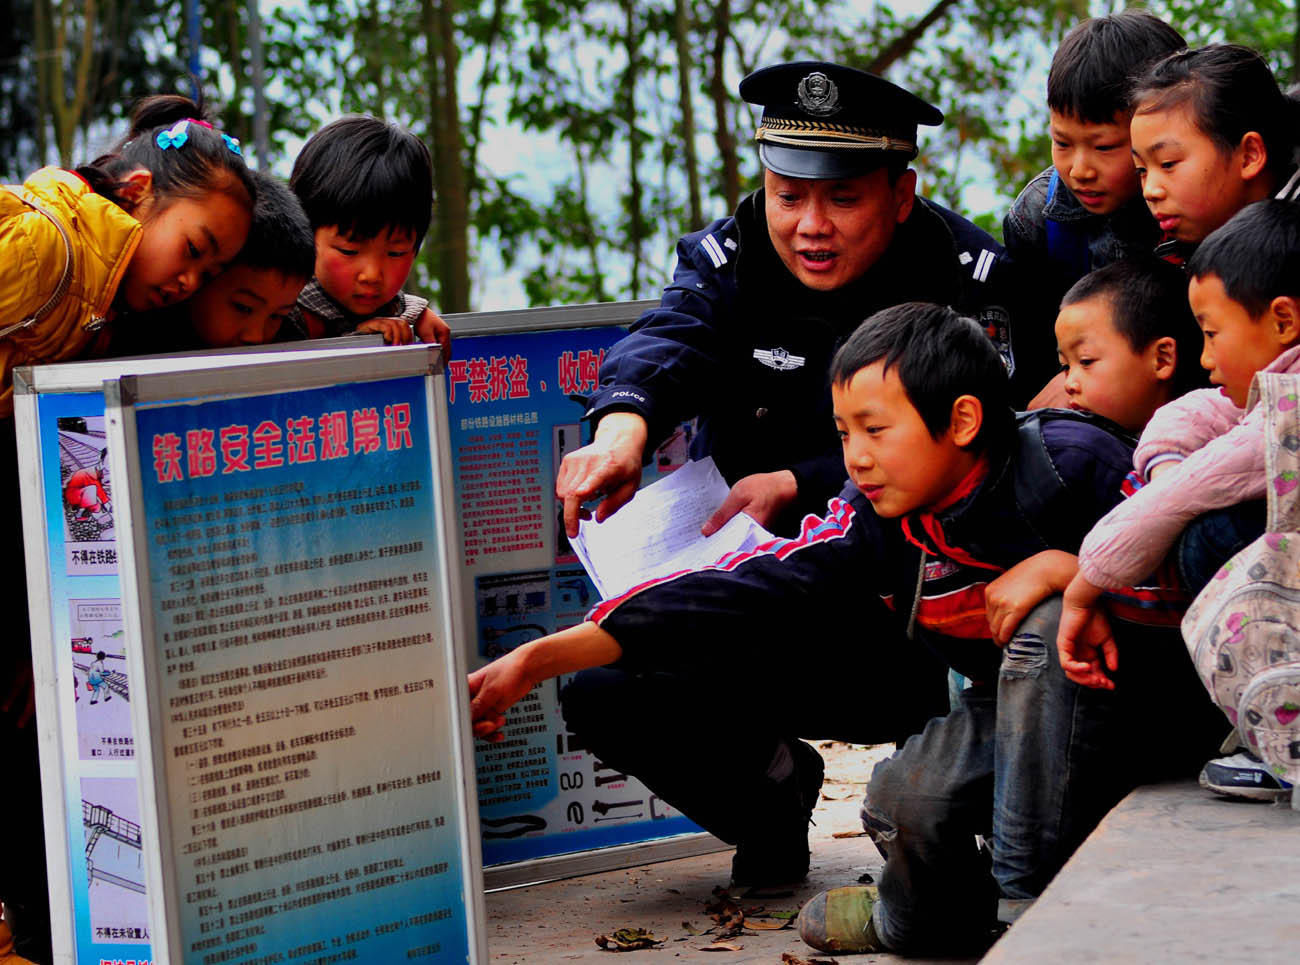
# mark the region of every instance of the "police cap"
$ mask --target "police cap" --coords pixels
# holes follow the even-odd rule
[[[856,177],[899,157],[908,161],[917,155],[917,125],[940,125],[944,115],[924,100],[875,74],[827,62],[807,61],[772,65],[749,74],[739,85],[743,100],[764,108],[755,138],[763,165],[779,175],[803,179],[832,179]]]

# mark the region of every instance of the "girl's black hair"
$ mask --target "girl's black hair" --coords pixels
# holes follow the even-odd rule
[[[206,121],[201,105],[181,95],[156,95],[139,100],[133,111],[130,131],[111,151],[76,169],[95,191],[129,212],[135,207],[121,195],[126,175],[141,167],[151,172],[153,196],[162,204],[178,198],[195,198],[214,192],[225,193],[241,201],[251,212],[256,196],[254,182],[241,154],[235,151],[219,131],[196,123],[189,123],[184,144],[163,149],[157,141],[158,136],[181,120]]]
[[[289,184],[303,205],[313,229],[332,226],[347,236],[366,241],[391,227],[412,232],[417,250],[423,240],[431,219],[433,199],[432,161],[429,150],[419,138],[399,126],[365,115],[341,118],[325,126],[308,140],[295,161]]]
[[[1279,187],[1294,162],[1293,154],[1300,137],[1300,103],[1282,92],[1269,66],[1255,50],[1237,44],[1215,44],[1196,49],[1176,52],[1153,64],[1135,85],[1132,97],[1134,113],[1142,114],[1188,107],[1196,125],[1226,153],[1234,152],[1247,132],[1255,131],[1262,137],[1268,156],[1268,170]]]

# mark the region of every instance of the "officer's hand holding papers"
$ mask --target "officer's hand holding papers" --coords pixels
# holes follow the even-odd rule
[[[688,464],[639,492],[618,513],[600,522],[581,520],[578,536],[570,542],[603,599],[610,599],[642,583],[684,570],[715,563],[727,553],[749,551],[775,537],[743,512],[735,515],[708,538],[701,535],[700,528],[728,496],[729,488],[710,458]]]

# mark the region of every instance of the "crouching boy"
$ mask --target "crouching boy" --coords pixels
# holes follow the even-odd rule
[[[888,674],[897,653],[928,644],[951,666],[975,682],[952,714],[932,721],[874,774],[866,805],[867,827],[886,857],[877,900],[863,888],[836,889],[813,898],[801,915],[801,935],[815,947],[834,952],[970,953],[988,943],[999,895],[1033,897],[1123,790],[1116,753],[1132,735],[1121,714],[1128,687],[1096,692],[1070,684],[1053,661],[1058,598],[1028,611],[1042,596],[1033,568],[1016,566],[1048,549],[1073,553],[1094,521],[1116,503],[1132,455],[1128,444],[1085,415],[1051,410],[1015,417],[1008,404],[1008,381],[998,354],[977,324],[945,307],[913,302],[878,313],[858,328],[837,354],[831,369],[833,404],[850,484],[822,519],[807,517],[797,540],[780,539],[704,568],[651,583],[598,606],[583,625],[524,645],[469,676],[474,724],[478,736],[498,736],[506,709],[538,682],[556,674],[617,661],[625,671],[692,673],[707,681],[736,680],[736,667],[778,667],[793,654],[837,675],[845,650],[868,648],[882,673],[860,679],[862,715],[871,715],[902,682]],[[1004,654],[993,641],[985,608],[985,587],[1000,576],[1020,627]],[[865,591],[880,594],[897,618],[890,627],[862,627],[855,603]],[[992,840],[994,875],[975,848],[976,833]],[[1147,733],[1164,725],[1163,711],[1144,724]],[[627,760],[619,764],[656,787]]]

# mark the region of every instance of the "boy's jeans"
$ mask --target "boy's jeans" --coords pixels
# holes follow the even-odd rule
[[[1177,562],[1178,572],[1184,588],[1192,594],[1198,593],[1230,558],[1263,535],[1267,519],[1265,500],[1254,500],[1223,509],[1210,512],[1196,518],[1184,529],[1171,555]]]
[[[999,897],[1035,898],[1106,812],[1137,784],[1195,771],[1222,736],[1225,724],[1199,683],[1177,632],[1122,626],[1116,691],[1093,690],[1070,683],[1060,669],[1055,643],[1061,598],[1047,600],[1027,616],[1005,652],[998,681],[972,685],[948,717],[937,719],[874,770],[863,807],[864,825],[886,858],[874,914],[877,933],[889,949],[910,954],[971,951],[988,943]],[[988,836],[992,846],[992,873],[976,847],[975,834]]]

